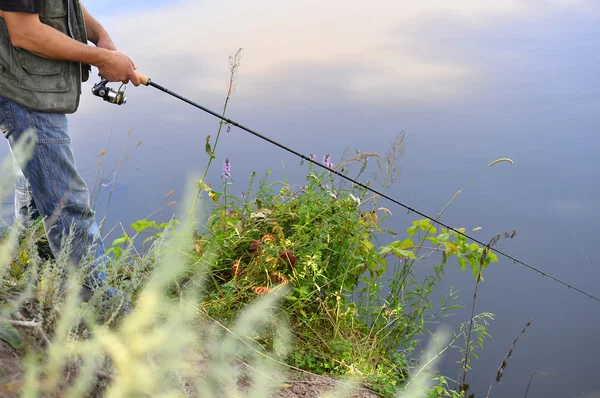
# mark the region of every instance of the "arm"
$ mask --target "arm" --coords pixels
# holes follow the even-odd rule
[[[84,17],[87,33],[88,40],[95,44],[98,47],[103,48],[108,50],[117,51],[116,47],[108,34],[101,24],[89,13],[82,3],[81,5]]]
[[[127,84],[130,80],[136,87],[140,83],[135,71],[135,66],[129,58],[120,52],[89,46],[73,39],[53,28],[40,22],[38,14],[33,14],[13,12],[3,12],[2,16],[6,23],[13,46],[24,49],[41,57],[50,59],[71,61],[85,63],[96,66],[99,70],[101,76],[112,82],[120,81]]]

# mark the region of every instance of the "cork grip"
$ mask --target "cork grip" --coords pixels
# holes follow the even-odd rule
[[[140,81],[141,84],[147,86],[149,81],[149,77],[136,71],[137,72],[135,72],[137,76]]]

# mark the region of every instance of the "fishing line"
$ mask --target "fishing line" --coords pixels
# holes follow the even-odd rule
[[[370,192],[386,199],[393,203],[402,207],[409,211],[429,220],[436,224],[463,236],[468,239],[482,246],[487,247],[487,244],[436,219],[406,204],[345,175],[306,156],[301,153],[255,131],[235,121],[217,113],[178,94],[154,82],[148,77],[136,71],[141,84],[147,86],[151,86],[195,107],[225,122],[249,133],[302,159],[302,161],[307,161],[328,171]],[[599,298],[541,270],[522,261],[511,255],[493,247],[489,247],[489,250],[495,253],[527,268],[564,286],[592,299],[600,302]]]
[[[590,270],[594,276],[600,286],[600,279],[598,275],[594,269],[588,256],[583,245],[576,232],[569,218],[564,210],[561,202],[553,187],[547,174],[545,170],[543,170],[538,164],[538,166],[544,175],[548,183],[548,185],[558,206],[559,210],[563,216],[572,234],[574,239],[577,243],[583,255]]]

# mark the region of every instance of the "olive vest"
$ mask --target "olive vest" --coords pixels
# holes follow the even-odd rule
[[[53,113],[73,113],[78,109],[81,90],[81,83],[86,81],[89,77],[90,66],[74,62],[41,58],[23,49],[14,47],[11,42],[4,19],[0,18],[0,95],[23,106],[39,111]],[[78,41],[87,44],[87,36],[84,19],[79,0],[43,0],[41,12],[39,14],[41,22],[52,27]]]

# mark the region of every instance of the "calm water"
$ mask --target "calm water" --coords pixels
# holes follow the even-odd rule
[[[405,130],[408,142],[401,178],[388,193],[423,211],[435,215],[462,185],[494,159],[510,156],[515,165],[502,164],[486,170],[447,211],[443,220],[456,226],[483,227],[476,235],[484,241],[499,231],[517,229],[517,238],[499,243],[501,249],[595,295],[600,295],[595,247],[600,217],[597,213],[600,85],[597,76],[600,8],[586,1],[490,2],[423,2],[419,5],[384,1],[375,6],[356,1],[298,2],[293,5],[272,1],[218,3],[179,2],[167,9],[157,2],[132,2],[123,10],[121,3],[92,0],[85,4],[109,29],[117,46],[132,57],[140,70],[156,81],[217,111],[222,106],[228,75],[228,55],[244,47],[236,91],[230,105],[229,116],[304,153],[331,154],[335,162],[346,148],[383,152],[396,133]],[[492,335],[469,377],[477,397],[484,396],[509,346],[530,317],[533,324],[521,338],[500,384],[494,387],[492,397],[521,397],[532,372],[546,372],[535,377],[528,397],[600,397],[598,332],[600,305],[516,264],[503,260],[489,271],[478,295],[477,310],[493,312],[496,317],[489,330]],[[122,221],[126,225],[164,206],[166,193],[177,188],[176,200],[181,199],[186,176],[205,166],[204,137],[215,134],[217,120],[150,88],[128,88],[128,104],[118,108],[89,95],[89,81],[80,111],[69,119],[80,169],[89,183],[93,184],[98,153],[107,148],[107,174],[116,167],[130,128],[134,129],[125,152],[132,156],[121,166],[106,225]],[[295,158],[235,128],[224,136],[217,151],[218,165],[229,157],[234,178],[244,188],[250,173],[271,168],[276,177],[283,176],[283,163],[288,181],[300,184],[305,170]],[[460,290],[462,304],[469,306],[473,291],[472,276],[449,269],[445,290],[452,285]],[[391,205],[396,230],[404,229],[414,217]],[[456,378],[456,357],[446,357],[442,371]],[[447,324],[454,326],[468,318],[470,311],[457,311]],[[103,192],[97,212],[104,216],[107,195]],[[162,219],[177,211],[176,205],[158,213]],[[218,166],[210,178],[218,184]],[[1,146],[0,156],[9,152]]]

